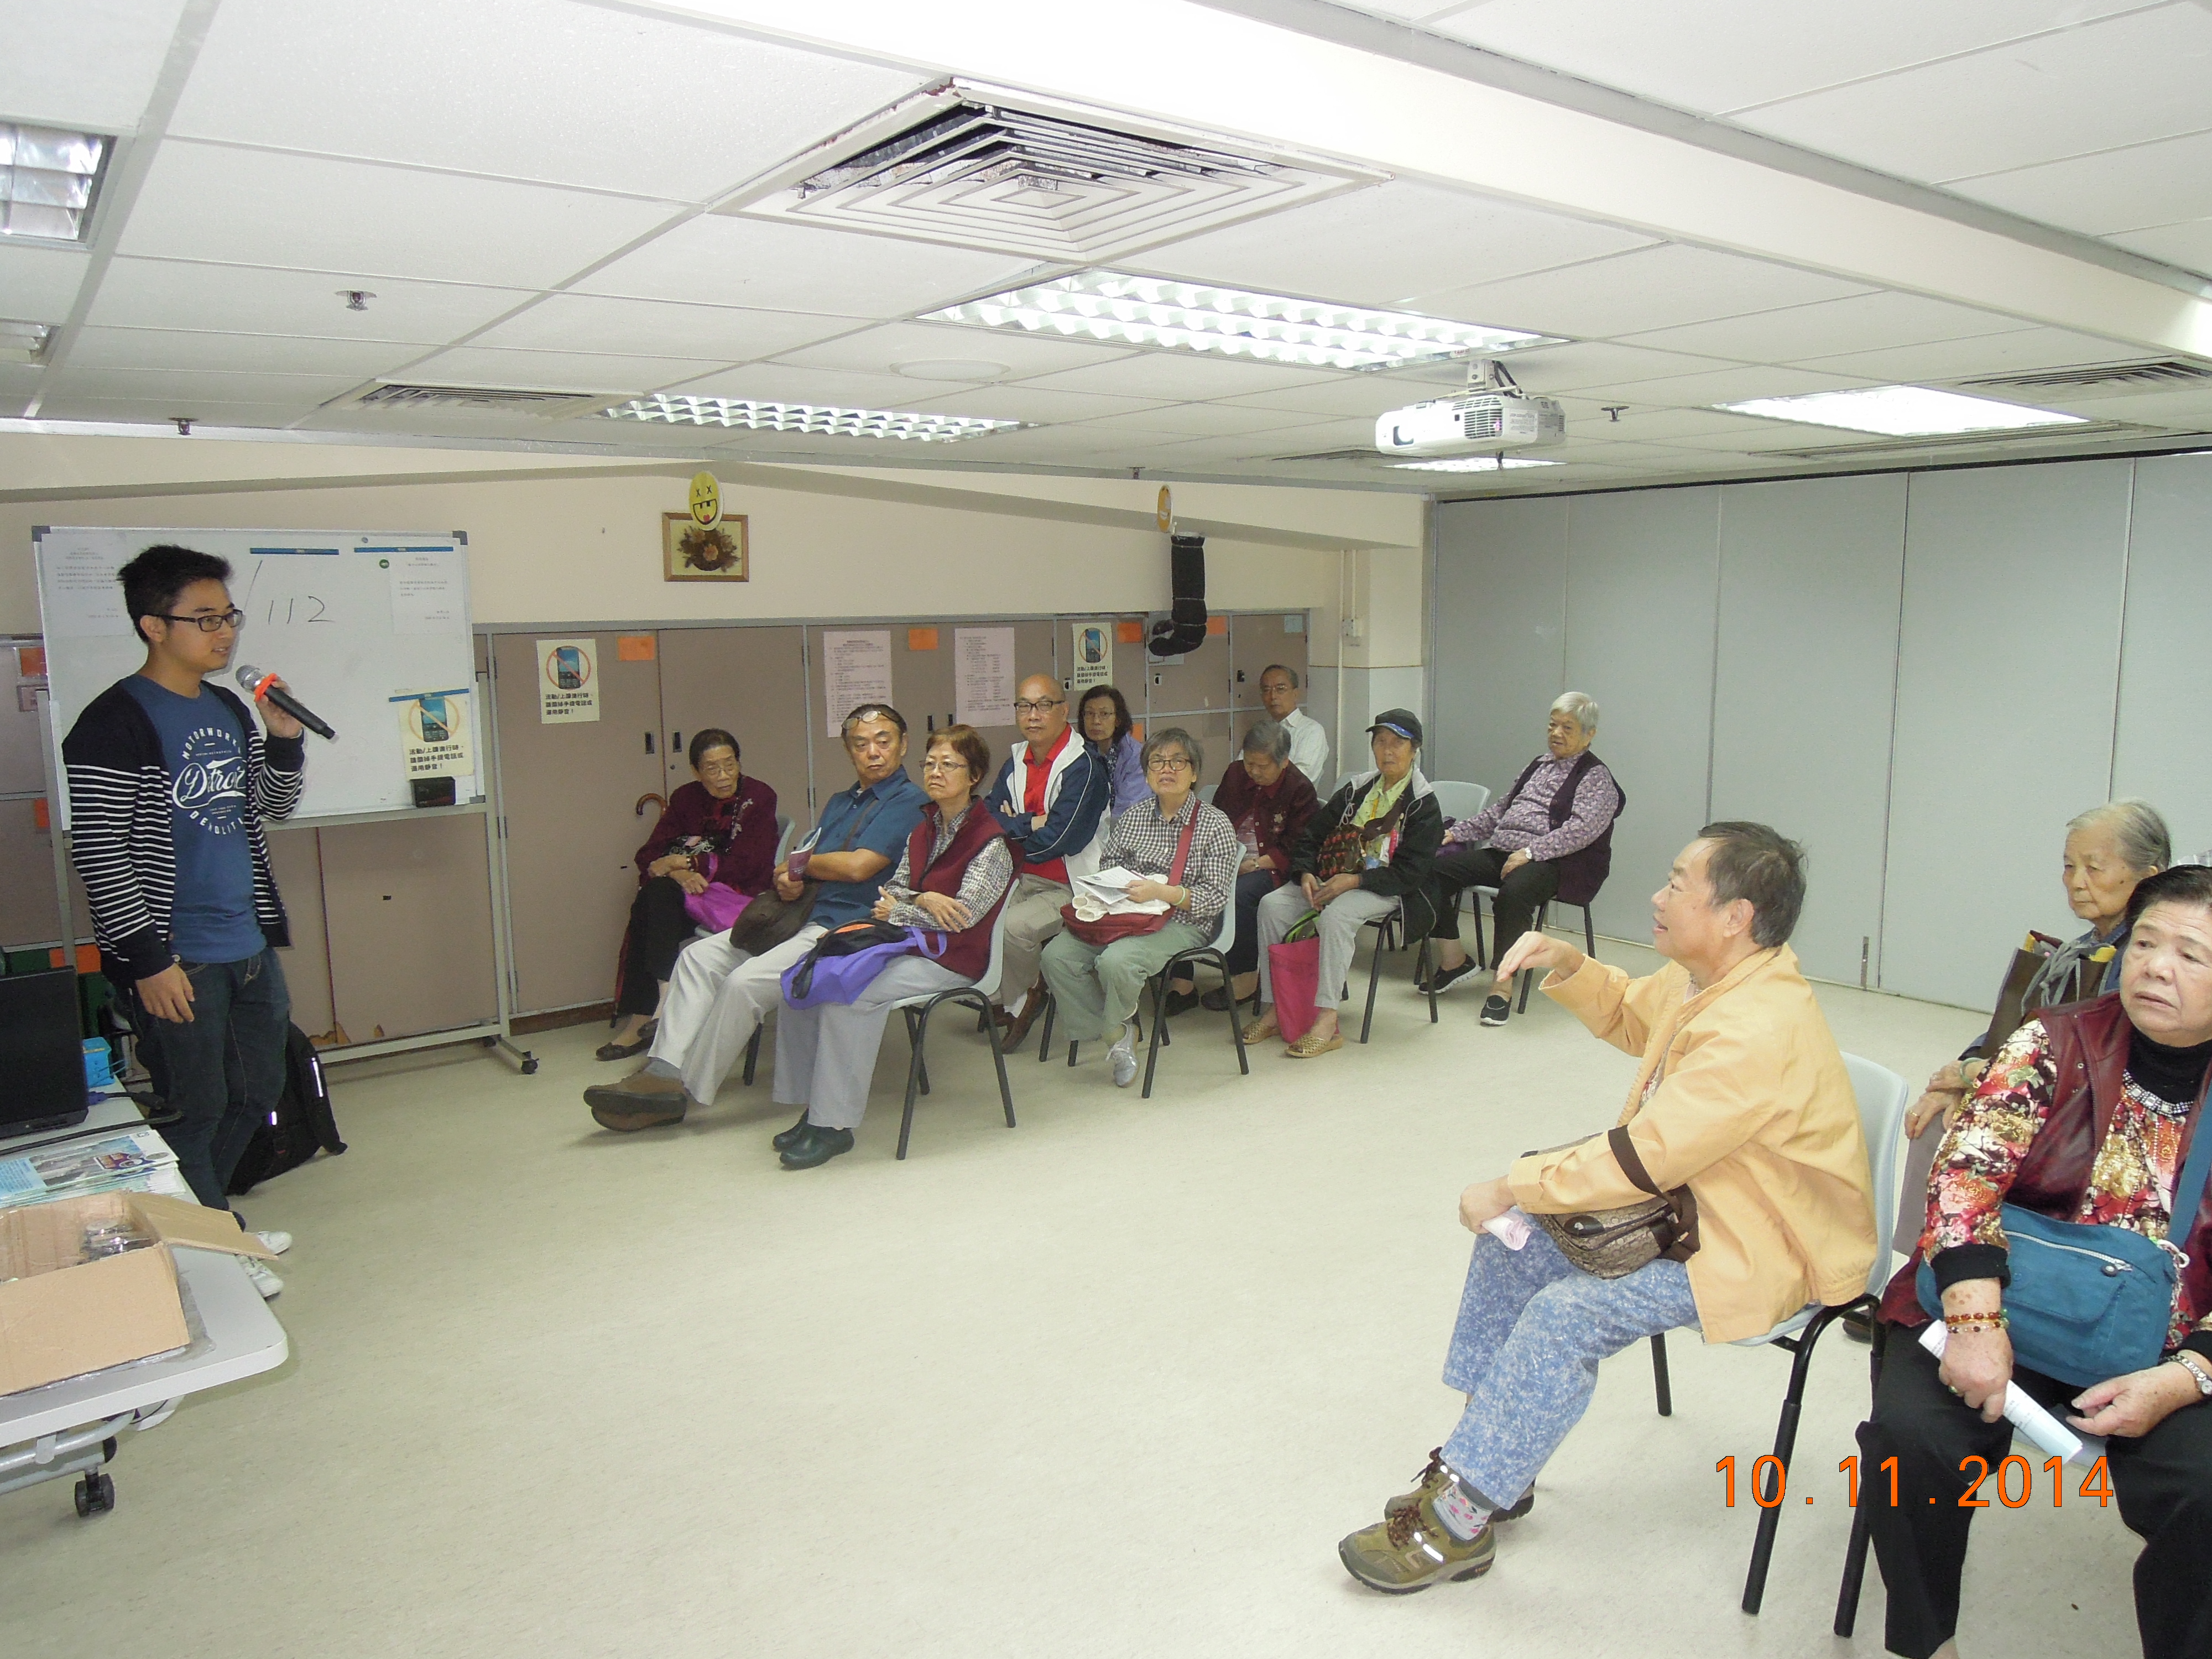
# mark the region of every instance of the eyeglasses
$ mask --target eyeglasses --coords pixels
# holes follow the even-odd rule
[[[187,616],[154,612],[161,618],[177,623],[192,623],[204,633],[215,633],[227,627],[234,630],[241,627],[245,618],[245,612],[234,607],[223,612]]]
[[[1054,707],[1065,706],[1064,697],[1037,701],[1017,700],[1013,702],[1012,707],[1017,717],[1030,714],[1042,714]]]
[[[697,769],[701,777],[729,777],[740,775],[740,767],[738,763],[733,761],[729,763],[706,762],[701,764]]]
[[[1171,771],[1181,769],[1195,770],[1194,763],[1187,757],[1182,756],[1154,755],[1146,763],[1149,769]]]
[[[970,769],[964,761],[956,757],[932,756],[922,761],[921,770],[926,774],[959,772],[965,773]]]

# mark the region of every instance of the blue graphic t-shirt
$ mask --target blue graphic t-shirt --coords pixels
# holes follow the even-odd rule
[[[170,777],[177,885],[173,912],[171,947],[177,955],[191,962],[234,962],[258,957],[267,945],[254,913],[252,864],[245,822],[246,795],[246,738],[229,708],[214,694],[204,690],[195,699],[181,696],[141,674],[125,682],[155,726]]]

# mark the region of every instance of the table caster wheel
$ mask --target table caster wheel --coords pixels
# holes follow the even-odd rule
[[[81,1518],[110,1511],[114,1507],[114,1492],[112,1478],[104,1473],[89,1473],[81,1477],[75,1488],[74,1498],[77,1514]]]
[[[523,1060],[519,1068],[523,1075],[535,1075],[539,1068],[539,1061],[535,1056],[529,1056]]]

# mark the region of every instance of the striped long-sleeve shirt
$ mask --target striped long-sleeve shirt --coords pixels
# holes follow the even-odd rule
[[[172,965],[171,930],[177,889],[170,776],[154,722],[120,682],[88,704],[64,742],[73,862],[86,889],[104,970],[117,981],[149,978]],[[288,923],[271,869],[262,820],[288,818],[300,799],[305,753],[301,738],[264,738],[240,698],[219,686],[204,683],[202,692],[217,697],[246,736],[246,779],[245,822],[252,867],[254,912],[264,937],[273,945],[289,945]]]

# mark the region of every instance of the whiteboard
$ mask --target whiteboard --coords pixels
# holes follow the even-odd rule
[[[434,692],[466,696],[473,770],[454,779],[457,802],[483,799],[483,718],[477,691],[468,601],[465,537],[460,534],[186,528],[40,526],[32,532],[50,683],[49,712],[57,750],[87,703],[143,665],[145,650],[125,612],[118,571],[146,546],[171,543],[223,557],[233,565],[232,602],[246,615],[222,685],[236,693],[235,667],[246,663],[283,676],[298,699],[335,728],[334,741],[308,734],[305,788],[295,817],[314,818],[413,807],[403,740],[404,694]]]

